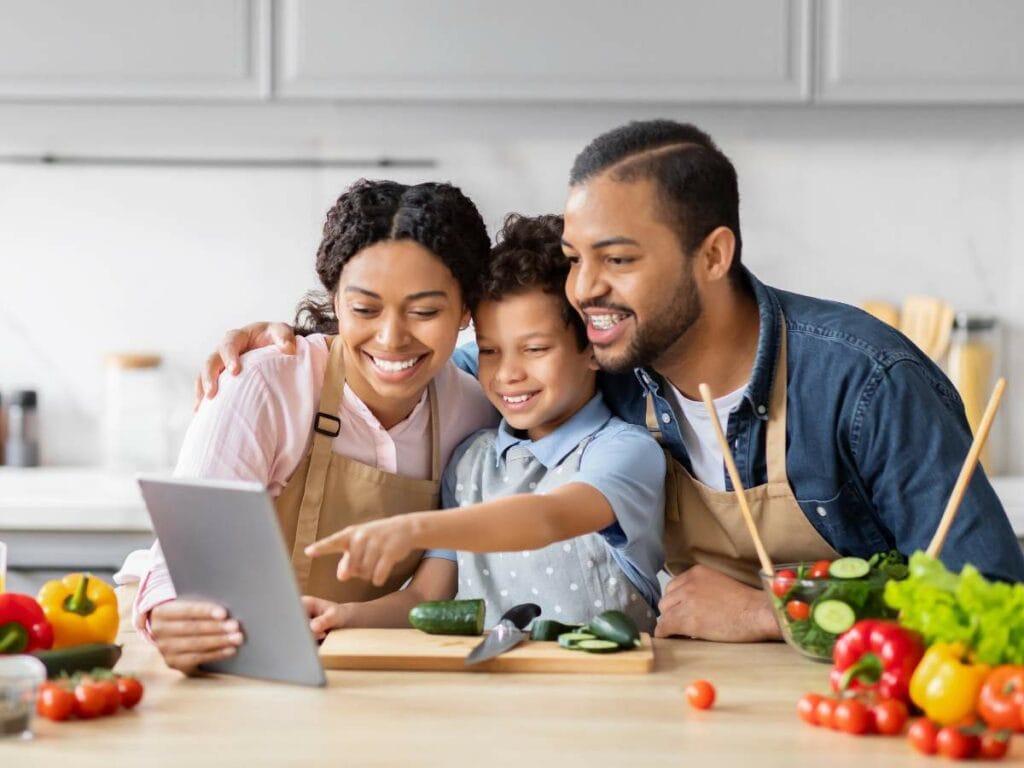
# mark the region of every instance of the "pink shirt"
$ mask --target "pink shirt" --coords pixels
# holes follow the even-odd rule
[[[278,496],[311,447],[313,418],[318,408],[328,355],[325,336],[319,334],[296,338],[296,354],[287,356],[270,347],[245,353],[240,375],[221,377],[217,397],[203,401],[187,432],[174,474],[181,477],[256,481],[265,484],[273,498]],[[383,471],[429,480],[431,452],[429,408],[426,391],[407,419],[386,431],[367,407],[346,384],[338,414],[342,425],[333,445],[334,451]],[[497,425],[498,415],[483,394],[476,380],[449,361],[435,377],[440,421],[441,470],[460,441],[479,430]],[[176,597],[160,546],[156,541],[143,568],[126,564],[118,575],[119,583],[141,580],[132,613],[135,624],[146,637],[146,616],[153,607]],[[136,563],[141,559],[134,554],[128,557]]]

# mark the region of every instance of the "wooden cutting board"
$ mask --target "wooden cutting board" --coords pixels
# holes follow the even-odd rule
[[[415,629],[341,629],[332,631],[321,645],[319,655],[325,669],[514,672],[603,673],[647,673],[654,669],[654,654],[650,635],[641,634],[641,648],[614,653],[600,654],[562,649],[556,642],[534,642],[526,639],[519,646],[489,661],[467,667],[464,662],[466,655],[481,641],[482,637],[431,635]]]

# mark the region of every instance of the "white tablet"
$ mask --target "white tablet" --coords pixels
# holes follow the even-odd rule
[[[271,498],[260,484],[140,476],[137,481],[167,562],[171,578],[178,596],[205,599],[223,605],[241,626],[246,639],[232,658],[201,666],[206,671],[323,687],[326,681],[284,542]]]

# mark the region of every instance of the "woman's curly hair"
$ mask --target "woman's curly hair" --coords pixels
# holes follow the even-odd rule
[[[337,333],[338,325],[333,300],[342,271],[347,263],[362,250],[380,241],[395,240],[412,240],[423,246],[443,262],[460,285],[463,303],[471,307],[479,297],[481,278],[488,264],[490,243],[482,217],[474,204],[455,186],[444,183],[426,183],[407,185],[385,180],[375,181],[361,179],[350,186],[328,211],[316,260],[316,271],[325,292],[309,292],[297,309],[295,324],[297,333]]]
[[[561,242],[564,218],[557,215],[545,215],[529,217],[513,213],[507,216],[497,237],[497,243],[492,250],[490,264],[483,281],[481,298],[496,301],[508,295],[535,289],[539,289],[560,299],[563,321],[575,331],[578,346],[581,351],[588,345],[585,323],[566,297],[565,288],[570,266],[562,251]]]

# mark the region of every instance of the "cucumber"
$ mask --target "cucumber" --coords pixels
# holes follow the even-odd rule
[[[640,634],[635,622],[623,613],[615,610],[609,610],[602,613],[592,620],[586,629],[601,639],[614,642],[624,647],[640,647]]]
[[[541,620],[539,619],[534,622],[531,632],[530,639],[534,641],[557,641],[560,635],[572,632],[578,631],[582,625],[569,625],[553,620]]]
[[[619,652],[623,650],[623,646],[616,642],[608,640],[597,639],[587,640],[579,642],[576,649],[592,653],[608,653]]]
[[[57,677],[63,673],[71,674],[80,671],[90,671],[97,668],[112,669],[121,656],[121,647],[117,645],[95,643],[64,648],[56,650],[37,651],[32,654],[44,664],[49,678]]]
[[[558,642],[560,647],[572,650],[576,650],[581,642],[599,639],[596,636],[588,632],[570,632],[562,634],[558,638]]]
[[[817,603],[812,610],[813,621],[823,630],[832,634],[839,635],[852,627],[856,620],[854,610],[846,603],[839,600],[829,599]]]
[[[854,579],[866,576],[870,570],[870,564],[864,559],[857,557],[844,557],[836,560],[831,563],[828,570],[829,575],[835,578],[846,579]]]
[[[410,624],[421,631],[432,634],[457,635],[482,635],[484,628],[485,602],[481,599],[424,602],[410,609],[409,618]]]

